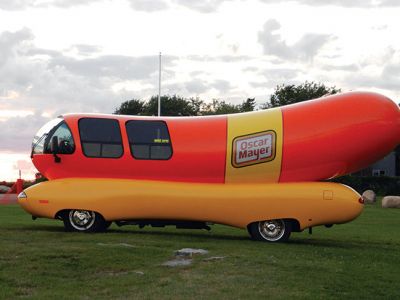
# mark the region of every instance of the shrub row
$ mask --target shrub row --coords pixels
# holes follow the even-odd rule
[[[330,181],[335,182],[341,183],[349,186],[356,190],[357,192],[362,193],[366,190],[369,189],[373,190],[377,195],[385,196],[388,195],[400,195],[400,177],[387,177],[383,176],[379,177],[374,176],[364,177],[347,175],[341,177],[330,180]]]

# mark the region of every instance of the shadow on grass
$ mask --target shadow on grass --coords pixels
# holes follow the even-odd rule
[[[296,238],[298,239],[292,239],[287,242],[287,244],[295,245],[319,247],[328,248],[352,249],[356,249],[361,248],[366,246],[367,244],[361,241],[342,241],[330,239],[305,239],[307,238],[302,239]],[[371,244],[369,243],[368,243],[369,246]]]
[[[248,241],[258,245],[271,245],[270,243],[251,241],[242,229],[243,235],[230,235],[227,233],[214,233],[211,229],[210,233],[204,230],[193,231],[195,230],[186,231],[185,229],[176,229],[176,232],[169,229],[145,229],[143,230],[135,228],[132,230],[125,230],[112,227],[104,233],[95,233],[95,235],[113,236],[122,234],[125,235],[145,237],[159,237],[163,239],[167,238],[198,239],[205,241],[209,240],[218,241]],[[315,238],[311,237],[297,236],[294,233],[291,238],[285,245],[292,247],[312,247],[337,249],[358,250],[375,248],[381,252],[385,244],[389,246],[394,243],[387,241],[378,240],[344,239],[336,239],[320,237]],[[34,233],[42,232],[55,233],[63,233],[70,236],[75,235],[75,236],[89,234],[91,233],[66,232],[61,224],[59,225],[37,225],[27,226],[27,225],[9,228],[2,228],[8,231]],[[242,230],[237,229],[239,233]]]
[[[21,226],[7,229],[11,231],[26,232],[43,232],[64,233],[67,235],[82,235],[86,234],[88,235],[92,234],[99,235],[107,235],[118,234],[144,236],[176,237],[191,238],[196,238],[216,240],[249,240],[249,237],[236,235],[220,234],[216,234],[204,230],[200,230],[197,232],[189,231],[191,232],[185,232],[184,229],[177,229],[177,232],[158,230],[124,230],[116,228],[112,228],[103,233],[90,233],[70,232],[66,232],[62,226],[44,225],[37,225],[33,226]]]
[[[141,231],[140,230],[131,231],[116,229],[110,229],[109,232],[112,233],[112,232],[124,234],[146,235],[150,236],[171,237],[192,237],[208,239],[227,240],[248,240],[249,238],[245,236],[222,234],[215,234],[211,231],[200,230],[196,232],[191,231],[189,232],[184,229],[176,229],[176,232],[159,230],[145,230]]]
[[[386,251],[386,247],[391,247],[397,243],[392,241],[357,239],[349,239],[349,238],[341,240],[338,236],[338,239],[326,238],[321,237],[317,239],[312,238],[308,239],[296,238],[289,240],[287,244],[309,247],[318,248],[326,248],[346,250],[355,250],[361,252],[367,249],[376,249],[376,252],[382,253],[382,251]]]

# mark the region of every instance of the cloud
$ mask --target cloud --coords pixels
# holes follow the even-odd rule
[[[400,2],[397,0],[323,0],[325,1],[317,0],[260,0],[261,2],[269,4],[272,3],[274,4],[278,2],[291,2],[313,6],[330,6],[351,7],[349,8],[356,7],[366,8],[373,7],[391,7],[400,6]]]
[[[7,10],[11,10],[11,11],[24,9],[25,8],[29,6],[30,6],[31,0],[15,0],[11,1],[7,0],[0,0],[0,9]]]
[[[188,80],[184,82],[171,82],[167,83],[162,86],[163,93],[168,94],[178,94],[184,97],[193,97],[208,93],[212,91],[215,97],[221,97],[225,98],[234,88],[230,82],[226,80],[222,79],[216,79],[212,80],[205,78],[199,75],[203,75],[207,74],[202,72],[197,74],[199,77]],[[205,100],[211,100],[209,99],[202,99]]]
[[[217,55],[213,56],[209,55],[188,55],[186,58],[192,61],[209,62],[236,62],[245,61],[249,59],[251,58],[249,56],[241,55]]]
[[[17,55],[17,50],[22,44],[26,44],[34,39],[32,32],[28,28],[24,28],[24,29],[14,32],[7,31],[3,32],[0,36],[0,66],[4,66],[8,59]]]
[[[295,82],[297,83],[296,79],[298,75],[302,73],[300,69],[288,68],[274,68],[260,69],[258,67],[255,71],[253,68],[247,68],[246,71],[251,72],[257,71],[256,72],[259,78],[265,80],[259,81],[254,81],[250,82],[250,85],[255,88],[263,88],[274,87],[280,84],[290,82]]]
[[[51,7],[51,6],[64,8],[68,8],[76,6],[88,5],[88,4],[101,2],[104,0],[43,0],[4,0],[0,0],[0,9],[13,11],[17,10],[21,10],[29,8],[42,7]]]
[[[73,45],[71,48],[72,51],[76,51],[78,55],[85,56],[89,56],[93,54],[96,54],[100,52],[102,48],[100,46],[84,44],[75,44],[77,45]]]
[[[200,1],[196,0],[174,0],[174,2],[180,5],[193,10],[203,13],[210,13],[216,11],[220,5],[224,2],[227,2],[231,0],[204,0]]]
[[[369,88],[371,87],[389,90],[398,90],[400,83],[400,61],[392,61],[385,65],[382,69],[381,73],[374,76],[369,74],[362,77],[357,78],[353,77],[352,81],[357,84],[361,85],[363,87]]]
[[[29,29],[25,28],[15,32],[11,32],[7,31],[0,34],[0,85],[3,90],[1,94],[6,95],[13,94],[18,95],[27,90],[31,81],[30,79],[37,75],[37,69],[36,71],[37,64],[35,61],[31,61],[26,57],[26,53],[32,44],[33,36],[32,32]],[[3,99],[0,96],[0,106],[3,107],[5,106]]]
[[[0,95],[10,95],[9,91],[15,91],[20,95],[12,102],[0,97],[0,107],[6,108],[8,104],[14,106],[18,103],[32,110],[43,109],[47,107],[56,107],[60,110],[92,110],[95,104],[106,109],[114,109],[115,103],[110,102],[111,98],[118,99],[118,95],[109,87],[116,83],[127,80],[148,80],[158,73],[158,60],[156,56],[136,56],[110,55],[100,55],[96,57],[85,57],[81,59],[64,55],[61,51],[48,50],[36,48],[32,42],[34,37],[31,31],[26,28],[12,33],[8,32],[0,33],[0,85],[3,90]],[[169,68],[174,65],[175,57],[164,55],[163,60],[163,66],[168,72],[169,77],[175,74]],[[87,45],[74,45],[78,52],[87,54],[91,53],[96,54],[98,47]]]
[[[88,5],[94,3],[104,2],[104,0],[49,0],[45,1],[33,1],[31,2],[35,2],[35,6],[45,6],[43,7],[53,6],[67,8],[78,6]]]
[[[163,0],[129,0],[129,2],[131,6],[134,10],[150,12],[158,11],[167,9],[169,7],[167,3]]]
[[[25,111],[32,112],[35,116],[19,117],[12,117],[2,113],[1,126],[5,129],[0,132],[0,150],[19,151],[28,149],[34,133],[45,123],[48,118],[40,117],[44,112],[50,118],[61,114],[73,112],[91,112],[112,113],[124,99],[131,97],[132,93],[125,89],[113,90],[113,85],[129,81],[133,82],[140,87],[142,82],[146,84],[146,90],[140,90],[134,94],[143,97],[149,97],[144,93],[155,94],[158,75],[158,56],[99,55],[97,46],[77,44],[66,50],[76,50],[81,58],[69,56],[60,51],[37,48],[34,44],[34,35],[28,28],[17,31],[0,33],[0,109],[11,111],[21,109]],[[166,78],[174,76],[173,67],[175,63],[176,57],[163,55],[163,64]]]
[[[189,93],[192,94],[200,94],[204,93],[210,89],[209,85],[204,81],[199,79],[194,79],[196,80],[189,81],[184,84],[184,86]]]
[[[229,81],[225,80],[216,80],[212,82],[211,86],[222,93],[222,94],[227,93],[232,89],[233,89],[233,87]]]
[[[216,11],[223,2],[229,2],[233,0],[204,0],[202,1],[194,0],[124,0],[129,3],[132,9],[139,11],[151,12],[165,10],[169,8],[171,3],[202,13],[210,13]],[[0,9],[13,11],[14,10],[21,10],[29,8],[48,7],[71,8],[71,7],[87,5],[107,1],[105,0],[34,0],[0,0]]]
[[[275,32],[281,28],[281,26],[279,22],[274,19],[267,20],[263,26],[263,30],[258,33],[258,40],[263,48],[264,54],[274,56],[286,60],[312,60],[318,53],[321,48],[328,42],[333,39],[332,35],[308,33],[302,36],[294,45],[290,46],[283,39],[280,34]]]
[[[158,62],[155,56],[148,56],[134,57],[119,55],[106,55],[95,58],[79,59],[63,56],[56,57],[50,61],[50,68],[63,68],[73,74],[92,77],[111,77],[124,80],[127,79],[140,79],[149,76],[153,73],[158,71]],[[164,64],[168,63],[168,58],[164,56],[163,61]]]
[[[233,2],[233,0],[205,0],[201,1],[197,0],[119,0],[122,1],[127,1],[133,9],[139,11],[152,12],[164,10],[168,9],[173,4],[193,10],[202,13],[211,13],[217,11],[222,4],[226,2]],[[294,3],[312,6],[334,6],[354,8],[359,7],[363,8],[384,7],[400,7],[400,2],[397,0],[327,0],[323,1],[319,0],[258,0],[261,2],[267,4],[285,3],[289,2]],[[110,2],[113,0],[0,0],[0,9],[12,11],[23,10],[29,8],[38,8],[49,7],[68,8],[100,3],[101,2]],[[243,2],[252,2],[249,0],[237,0]]]
[[[36,171],[35,167],[33,166],[32,161],[28,160],[19,159],[21,160],[17,160],[13,167],[14,170],[21,170],[22,172],[22,174],[31,173],[35,173]]]
[[[355,72],[359,70],[360,68],[357,64],[337,65],[330,65],[326,64],[328,65],[321,65],[321,69],[328,71],[342,71]]]
[[[5,121],[0,121],[0,126],[2,129],[0,132],[0,138],[1,142],[0,147],[0,152],[4,151],[17,152],[24,152],[26,153],[30,151],[32,140],[35,134],[44,124],[50,120],[49,118],[46,118],[37,113],[37,114],[24,117],[16,117],[10,118]]]

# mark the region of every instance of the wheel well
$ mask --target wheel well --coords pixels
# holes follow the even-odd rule
[[[301,231],[300,226],[300,224],[298,220],[294,219],[286,219],[284,220],[290,222],[292,231],[295,232],[299,232]]]
[[[68,209],[64,209],[59,211],[55,214],[55,219],[57,219],[62,220],[62,216],[69,211]]]
[[[58,211],[55,215],[55,219],[63,220],[62,219],[63,215],[69,212],[72,209],[65,209]],[[96,211],[92,211],[99,215],[105,220],[103,215],[100,213]]]
[[[299,232],[301,231],[300,226],[300,224],[298,220],[294,219],[293,219],[287,218],[289,219],[282,219],[290,223],[291,225],[291,231],[295,232]],[[247,225],[247,229],[249,232],[251,224],[255,222],[253,222]]]

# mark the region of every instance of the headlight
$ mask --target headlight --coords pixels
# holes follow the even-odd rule
[[[27,199],[27,196],[25,192],[24,191],[22,192],[18,195],[18,199]]]

